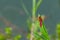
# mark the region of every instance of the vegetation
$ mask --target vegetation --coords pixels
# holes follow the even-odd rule
[[[0,33],[0,40],[20,40],[21,36],[20,34],[17,35],[13,37],[12,34],[12,28],[10,27],[6,27],[5,29],[5,33],[3,34],[4,33]]]
[[[56,30],[57,30],[55,35],[52,35],[50,38],[50,35],[48,33],[44,23],[44,17],[38,13],[38,17],[36,14],[36,13],[38,9],[41,5],[41,2],[42,4],[43,0],[38,0],[38,3],[37,0],[32,0],[32,18],[30,15],[28,20],[27,18],[27,23],[30,31],[27,36],[27,39],[30,40],[52,40],[53,39],[54,40],[58,39],[56,40],[60,40],[60,34],[59,29],[60,31],[60,25],[59,27],[60,24],[58,25]],[[22,6],[27,14],[28,16],[29,14],[29,12],[26,7],[24,3],[22,3]],[[55,36],[58,35],[57,37]],[[42,25],[42,26],[41,27],[41,25]],[[51,37],[52,37],[53,38],[51,38]]]
[[[29,13],[24,3],[22,1],[22,6],[25,11],[29,17],[27,18],[27,24],[29,28],[29,33],[27,35],[27,39],[30,40],[57,40],[55,39],[60,40],[60,24],[57,24],[56,29],[56,34],[55,35],[51,35],[51,38],[50,35],[48,33],[44,23],[44,16],[43,16],[38,13],[38,17],[36,14],[36,13],[38,9],[41,5],[41,2],[42,4],[43,0],[38,0],[38,3],[37,0],[32,0],[32,18],[31,15],[29,16]],[[10,27],[6,27],[5,29],[5,33],[3,34],[4,33],[0,33],[0,40],[10,40],[8,39],[13,40],[21,40],[21,36],[22,35],[18,34],[17,35],[13,37],[12,34],[12,28]]]

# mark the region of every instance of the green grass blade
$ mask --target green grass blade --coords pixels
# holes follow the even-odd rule
[[[42,33],[46,39],[50,40],[49,37],[48,33],[44,24],[44,22],[41,28],[40,27],[40,32],[42,32]]]
[[[37,10],[39,6],[40,6],[42,2],[42,0],[40,0],[37,2],[37,6],[36,8]]]
[[[22,6],[26,14],[29,16],[29,12],[26,7],[24,3],[21,1]]]

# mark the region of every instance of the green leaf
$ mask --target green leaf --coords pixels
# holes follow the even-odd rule
[[[20,34],[16,36],[15,35],[14,40],[20,40],[21,36]]]
[[[12,33],[12,28],[10,27],[6,27],[5,29],[5,33],[9,35],[13,34]]]
[[[46,40],[50,40],[49,37],[48,33],[44,24],[44,21],[41,28],[40,26],[40,31],[46,39]]]
[[[29,12],[26,7],[24,3],[23,4],[22,0],[21,1],[22,7],[28,16],[29,16]]]
[[[39,0],[37,3],[36,9],[39,9],[37,8],[41,5],[42,1],[43,0]]]
[[[4,34],[0,33],[0,40],[6,40],[6,38]]]

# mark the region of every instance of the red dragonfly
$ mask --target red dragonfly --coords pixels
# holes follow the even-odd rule
[[[40,27],[42,27],[42,23],[45,18],[45,16],[43,14],[42,16],[38,16],[39,24],[40,22]]]
[[[42,26],[42,21],[43,21],[40,15],[38,18],[40,25],[41,28]]]

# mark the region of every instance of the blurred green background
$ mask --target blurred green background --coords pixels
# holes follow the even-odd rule
[[[23,35],[21,36],[23,36],[21,40],[26,40],[26,37],[25,36],[27,35],[28,29],[26,21],[28,18],[28,17],[23,8],[22,7],[21,0],[0,0],[0,17],[2,17],[6,18],[6,20],[10,21],[11,23],[11,24],[15,25],[17,29],[14,29],[13,33],[14,31],[14,35],[15,34],[19,33]],[[50,35],[51,34],[55,33],[55,30],[56,24],[60,22],[60,0],[43,0],[42,4],[41,4],[40,8],[39,8],[37,13],[39,13],[46,16],[47,17],[45,21],[45,24],[47,29]],[[30,13],[29,15],[33,14],[32,13],[31,10],[32,12],[32,0],[22,0],[25,5]],[[0,20],[0,30],[1,28],[4,29],[6,25],[5,24],[3,20],[5,19],[2,20]],[[36,15],[37,15],[37,14],[36,13]]]

